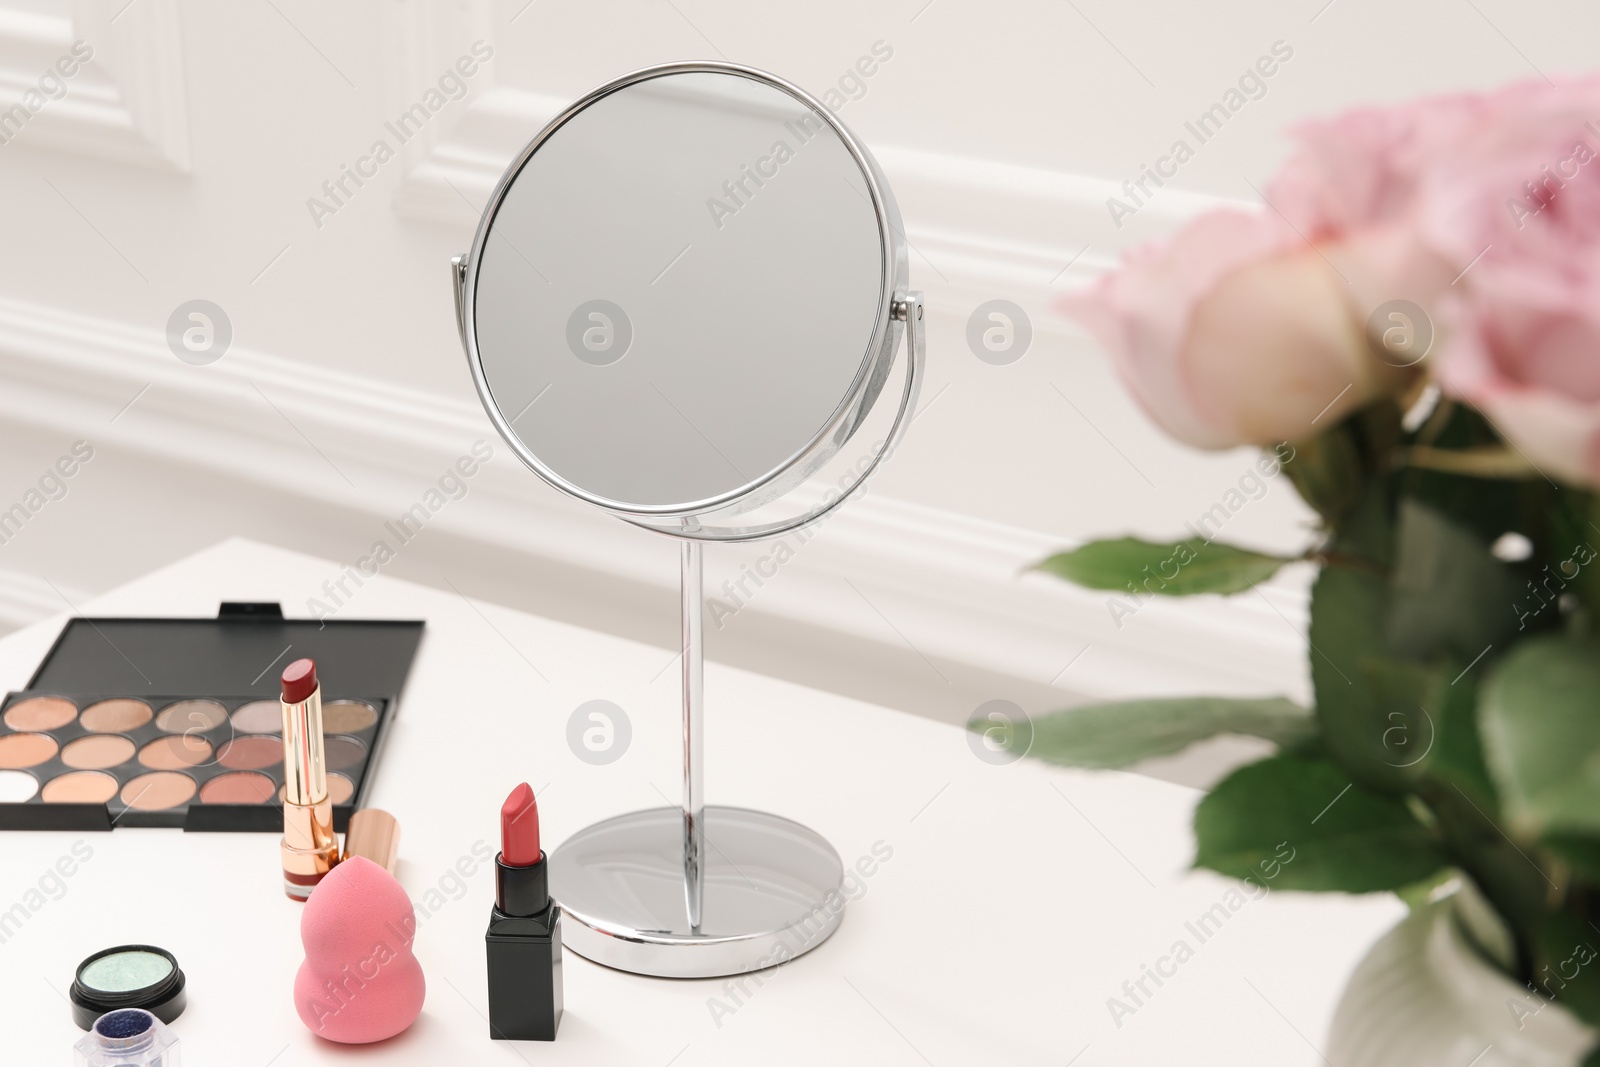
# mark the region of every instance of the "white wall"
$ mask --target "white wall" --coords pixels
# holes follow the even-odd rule
[[[1251,461],[1246,453],[1200,456],[1169,443],[1132,407],[1102,358],[1048,308],[1053,295],[1102,271],[1121,249],[1217,202],[1248,202],[1282,154],[1287,123],[1335,108],[1593,66],[1600,16],[1591,4],[1500,0],[1155,2],[1020,0],[827,0],[798,5],[728,0],[386,0],[202,3],[197,0],[0,0],[0,108],[8,107],[81,37],[95,55],[0,151],[5,256],[0,256],[0,508],[11,505],[77,439],[92,441],[96,457],[0,551],[0,621],[21,622],[234,533],[352,562],[476,439],[493,437],[476,406],[454,331],[446,261],[467,247],[476,212],[506,160],[562,102],[628,69],[659,61],[721,56],[769,68],[821,94],[880,39],[895,53],[839,113],[879,154],[906,215],[914,281],[932,300],[931,381],[910,439],[881,479],[713,636],[712,655],[958,721],[984,699],[1009,696],[1034,712],[1082,697],[1149,691],[1304,691],[1296,577],[1287,576],[1273,597],[1153,605],[1118,630],[1100,599],[1017,571],[1050,548],[1106,532],[1170,536],[1221,496]],[[391,572],[673,645],[674,548],[558,499],[503,451],[394,563]],[[1294,55],[1156,199],[1118,229],[1104,202],[1280,40]],[[480,39],[495,53],[418,136],[319,226],[306,201],[388,134],[384,127]],[[1033,349],[1010,367],[984,365],[965,346],[966,317],[995,296],[1023,304],[1036,328]],[[221,305],[233,325],[232,349],[216,364],[190,367],[166,350],[163,327],[176,306],[199,297]],[[1281,483],[1234,519],[1228,537],[1277,548],[1302,544],[1306,514]],[[712,551],[712,589],[759,549]]]

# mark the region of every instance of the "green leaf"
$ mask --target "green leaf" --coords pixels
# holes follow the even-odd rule
[[[1317,727],[1310,711],[1284,698],[1241,699],[1221,697],[1181,698],[1137,700],[1079,707],[1046,715],[1034,721],[1029,755],[1059,765],[1095,768],[1118,768],[1150,758],[1176,753],[1194,743],[1226,732],[1261,737],[1286,748],[1313,738]],[[992,724],[975,719],[968,728],[982,731]]]
[[[1363,461],[1350,427],[1342,424],[1316,436],[1278,449],[1279,457],[1288,448],[1291,457],[1284,461],[1284,469],[1304,501],[1328,521],[1338,520],[1360,500],[1364,478]]]
[[[1449,861],[1433,833],[1418,820],[1405,802],[1374,793],[1353,782],[1329,761],[1282,755],[1237,770],[1213,789],[1197,806],[1194,823],[1198,844],[1195,865],[1237,878],[1271,879],[1270,888],[1322,891],[1366,892],[1404,888],[1429,877]],[[1275,877],[1266,873],[1277,865]]]
[[[1395,893],[1412,912],[1432,905],[1432,896],[1436,890],[1458,876],[1456,871],[1449,867],[1442,867],[1431,875],[1417,882],[1396,889]]]
[[[1412,782],[1431,769],[1437,758],[1444,694],[1448,689],[1441,668],[1404,661],[1365,657],[1358,664],[1366,693],[1370,696],[1375,729],[1380,730],[1373,756],[1383,765],[1382,778],[1384,782]]]
[[[1600,838],[1584,836],[1557,834],[1547,834],[1541,841],[1544,849],[1564,862],[1577,874],[1587,881],[1600,885]]]
[[[1413,776],[1397,765],[1406,762],[1393,749],[1391,710],[1405,716],[1415,715],[1415,707],[1405,700],[1405,687],[1385,675],[1384,623],[1389,605],[1388,585],[1383,576],[1363,569],[1325,565],[1313,586],[1308,649],[1317,715],[1328,750],[1341,766],[1364,785],[1385,790],[1402,790]]]
[[[1600,940],[1586,922],[1569,913],[1557,912],[1549,916],[1540,932],[1534,980],[1545,992],[1589,1024],[1600,1023],[1600,960],[1596,947]]]
[[[1427,780],[1419,784],[1419,794],[1437,818],[1437,828],[1452,859],[1483,898],[1509,929],[1509,944],[1497,947],[1496,956],[1504,961],[1514,957],[1520,967],[1532,958],[1536,935],[1548,907],[1547,900],[1551,886],[1543,867],[1537,862],[1544,857],[1538,852],[1531,853],[1510,840],[1494,814],[1471,799],[1462,788]],[[1488,947],[1490,942],[1480,936],[1480,943]]]
[[[1441,511],[1407,497],[1399,505],[1397,562],[1393,573],[1392,606],[1386,626],[1390,647],[1399,657],[1427,659],[1450,653],[1468,663],[1492,645],[1504,644],[1519,627],[1515,605],[1525,594],[1513,571],[1492,556],[1489,545]]]
[[[1426,765],[1427,773],[1447,784],[1459,789],[1474,803],[1490,811],[1498,810],[1498,798],[1485,760],[1477,718],[1478,688],[1476,674],[1466,670],[1467,664],[1451,664],[1443,672],[1454,680],[1439,689],[1440,696],[1436,700],[1434,746]]]
[[[1520,642],[1491,672],[1483,689],[1481,724],[1489,766],[1498,787],[1505,812],[1516,831],[1529,836],[1544,832],[1600,832],[1600,646],[1553,633]]]
[[[1136,592],[1173,596],[1237,593],[1274,575],[1290,558],[1260,553],[1201,538],[1167,544],[1154,543],[1133,538],[1095,541],[1073,551],[1054,555],[1038,563],[1035,568],[1092,589]]]
[[[1600,543],[1600,528],[1592,524],[1600,521],[1600,509],[1593,494],[1569,492],[1560,498],[1552,509],[1551,526],[1551,544],[1545,556],[1554,556],[1553,562],[1544,564],[1538,579],[1541,583],[1550,576],[1568,584],[1593,619],[1600,618],[1600,563],[1597,559],[1596,543]],[[1522,603],[1536,610],[1544,601],[1525,597]],[[1539,614],[1554,614],[1546,609]]]

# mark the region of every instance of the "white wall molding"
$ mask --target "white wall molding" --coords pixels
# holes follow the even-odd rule
[[[1247,202],[1170,189],[1120,231],[1111,224],[1105,205],[1109,196],[1123,195],[1116,183],[1100,178],[889,145],[872,147],[899,203],[912,250],[912,275],[934,302],[966,307],[1001,293],[1025,306],[1043,306],[1061,288],[1104,272],[1127,247],[1172,229],[1177,223],[1203,211],[1226,205],[1251,212],[1260,208]],[[460,117],[405,174],[393,200],[396,210],[407,217],[472,228],[510,160],[571,100],[559,95],[496,87],[471,101]],[[1100,235],[1098,241],[1084,241],[1082,234]]]
[[[652,537],[555,494],[513,461],[475,404],[238,348],[210,367],[190,367],[170,355],[163,334],[0,299],[0,419],[147,455],[173,467],[216,471],[280,495],[286,508],[311,508],[318,500],[371,515],[374,538],[480,437],[494,443],[497,457],[472,481],[471,506],[445,507],[432,523],[458,538],[603,574],[655,596],[676,583],[675,550],[666,539]],[[1145,693],[1280,691],[1303,695],[1303,593],[1290,584],[1273,587],[1272,597],[1153,602],[1118,629],[1102,596],[1021,571],[1061,543],[1057,538],[867,493],[831,520],[750,601],[746,610],[857,641],[913,649],[932,664],[950,664],[1068,693],[1100,697]],[[718,596],[722,582],[769,547],[713,549],[707,570],[708,595]]]
[[[73,59],[73,43],[81,39],[93,49],[90,60],[80,63],[72,77],[61,79],[67,90],[60,98],[43,97],[44,104],[16,129],[15,121],[4,130],[7,140],[0,152],[52,149],[109,161],[187,172],[191,165],[180,15],[177,0],[139,0],[138,4],[82,6],[77,17],[49,16],[0,7],[0,112],[22,105],[27,92],[40,89],[40,81],[62,58]]]
[[[499,59],[490,59],[468,82],[468,94],[450,105],[403,148],[404,175],[394,197],[394,208],[402,215],[472,228],[496,181],[518,149],[557,112],[565,100],[499,84]],[[406,108],[479,40],[492,43],[493,5],[487,0],[462,0],[445,8],[421,0],[401,0],[390,9],[384,31],[391,44],[386,53],[386,92],[391,112]]]
[[[394,207],[403,216],[475,229],[478,217],[506,167],[526,143],[570,101],[562,97],[506,87],[493,87],[470,99],[461,116],[408,167],[395,194]]]
[[[1043,307],[1061,287],[1100,274],[1127,246],[1169,231],[1179,221],[1220,205],[1257,210],[1251,203],[1175,189],[1166,190],[1119,230],[1109,219],[1107,198],[1128,196],[1117,183],[1103,178],[875,142],[870,147],[886,173],[902,212],[912,255],[912,277],[934,305],[969,307],[1001,294],[1028,307]],[[405,170],[392,204],[405,217],[447,224],[471,232],[504,170],[531,138],[572,101],[571,95],[503,84],[492,61],[474,80],[469,95],[406,147]],[[473,40],[490,37],[492,5],[486,0],[465,0],[442,14],[417,0],[405,0],[391,14],[390,93],[396,108],[405,106]]]

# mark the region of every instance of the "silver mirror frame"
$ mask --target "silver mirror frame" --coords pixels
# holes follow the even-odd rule
[[[477,393],[493,425],[520,461],[551,486],[644,529],[684,539],[724,542],[764,540],[813,523],[839,505],[869,478],[903,435],[920,392],[924,353],[921,297],[908,291],[908,248],[898,209],[882,171],[866,147],[821,102],[801,88],[759,69],[726,62],[699,61],[658,65],[633,71],[584,95],[549,122],[507,167],[482,213],[470,253],[452,260],[457,325]],[[858,166],[870,195],[878,226],[883,269],[874,329],[851,387],[826,424],[784,463],[747,484],[705,500],[679,505],[629,505],[594,494],[556,474],[523,444],[501,412],[488,384],[477,340],[475,302],[479,267],[498,209],[527,162],[557,130],[594,103],[626,87],[659,77],[687,73],[719,73],[747,78],[782,91],[814,111],[840,139]],[[742,526],[716,523],[779,499],[809,478],[841,450],[873,409],[892,368],[902,333],[906,333],[908,356],[900,407],[885,444],[846,489],[806,513],[773,522]],[[776,296],[773,322],[780,325],[785,312]]]

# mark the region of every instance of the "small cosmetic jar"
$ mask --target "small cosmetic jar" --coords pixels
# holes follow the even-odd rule
[[[161,1023],[172,1023],[186,1007],[186,979],[174,956],[164,949],[145,945],[126,945],[103,950],[85,959],[78,968],[70,992],[74,1020],[81,1029],[89,1030],[104,1016],[122,1009],[139,1009],[154,1015]]]
[[[177,1037],[151,1012],[140,1009],[118,1009],[95,1020],[86,1036],[74,1045],[76,1067],[180,1067],[180,1054]]]

